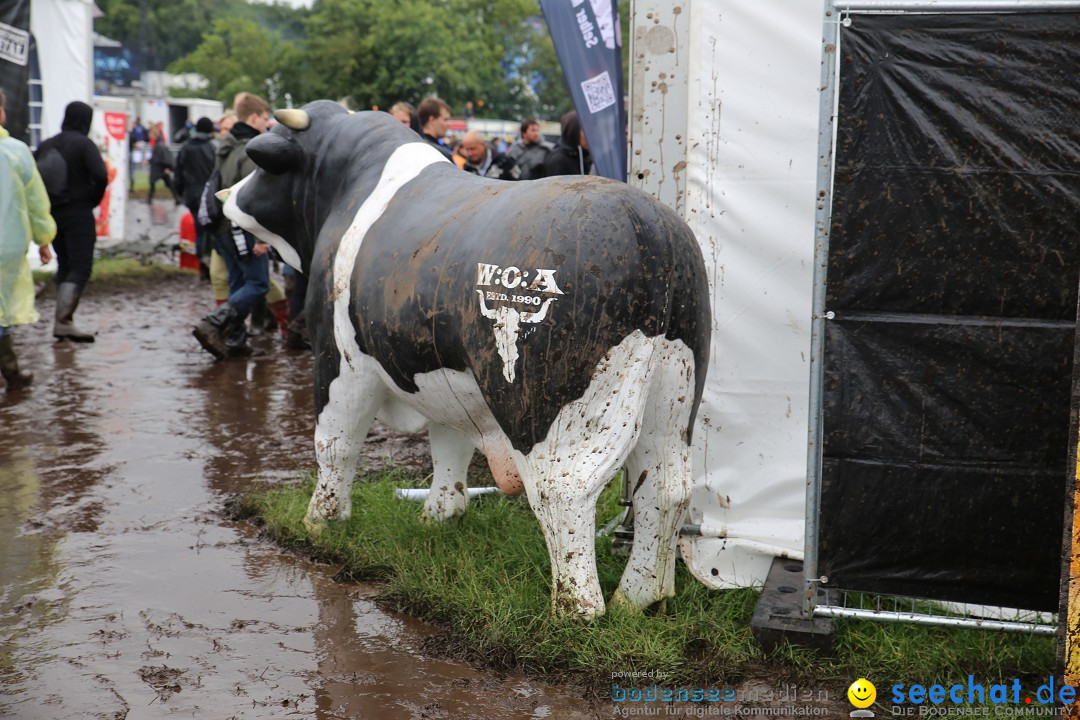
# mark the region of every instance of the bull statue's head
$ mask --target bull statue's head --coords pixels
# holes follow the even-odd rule
[[[311,103],[299,109],[284,109],[275,111],[276,127],[248,142],[247,153],[259,169],[228,190],[223,212],[230,220],[273,246],[288,264],[307,274],[318,241],[332,212],[361,202],[367,188],[375,187],[382,163],[378,162],[404,143],[422,142],[418,136],[386,113],[376,112],[351,113],[335,102],[324,100]],[[331,228],[339,237],[344,228]]]

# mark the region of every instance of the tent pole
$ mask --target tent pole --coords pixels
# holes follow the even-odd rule
[[[804,552],[804,610],[806,617],[812,617],[818,585],[822,582],[818,570],[818,522],[820,503],[822,420],[823,360],[826,312],[825,307],[831,209],[836,96],[837,88],[836,82],[839,35],[839,13],[831,0],[825,0],[824,10],[823,47],[819,104],[819,129],[816,189],[814,276],[812,307],[807,474]]]

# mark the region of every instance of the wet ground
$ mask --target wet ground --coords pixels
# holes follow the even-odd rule
[[[283,349],[271,337],[257,339],[266,356],[215,364],[190,335],[190,325],[212,305],[209,287],[193,278],[119,290],[91,286],[76,319],[98,333],[96,344],[54,343],[48,321],[16,330],[21,362],[37,375],[32,391],[0,397],[0,717],[28,720],[169,718],[512,718],[611,718],[611,706],[593,706],[578,691],[424,656],[422,646],[438,630],[375,606],[372,589],[333,581],[334,570],[285,553],[259,537],[250,526],[223,519],[224,500],[261,479],[289,480],[312,466],[311,356]],[[427,463],[425,440],[381,431],[369,441],[369,463]],[[51,299],[38,301],[43,318],[51,317]]]

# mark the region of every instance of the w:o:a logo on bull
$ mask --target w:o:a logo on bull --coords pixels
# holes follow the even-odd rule
[[[515,266],[502,267],[486,263],[478,263],[477,286],[484,286],[496,285],[511,289],[516,289],[529,279],[529,273]],[[546,292],[560,295],[564,294],[555,281],[556,270],[551,269],[537,268],[531,283],[524,288],[530,291]]]

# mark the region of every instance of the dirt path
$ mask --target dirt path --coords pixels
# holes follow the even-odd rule
[[[250,527],[221,519],[223,499],[260,478],[290,478],[311,466],[310,354],[281,351],[265,337],[266,357],[213,364],[190,335],[190,326],[210,305],[210,290],[193,278],[115,292],[92,287],[78,313],[79,322],[98,331],[95,345],[54,344],[47,321],[16,332],[23,364],[38,374],[33,391],[0,397],[0,716],[20,720],[194,718],[376,718],[383,720],[430,718],[611,718],[614,711],[587,703],[574,688],[549,687],[521,677],[497,677],[471,667],[426,657],[419,648],[434,630],[411,619],[381,612],[365,588],[333,582],[333,570],[287,555],[254,535]],[[368,444],[370,462],[428,462],[422,440],[383,433]],[[51,316],[51,300],[38,303],[44,319]]]

